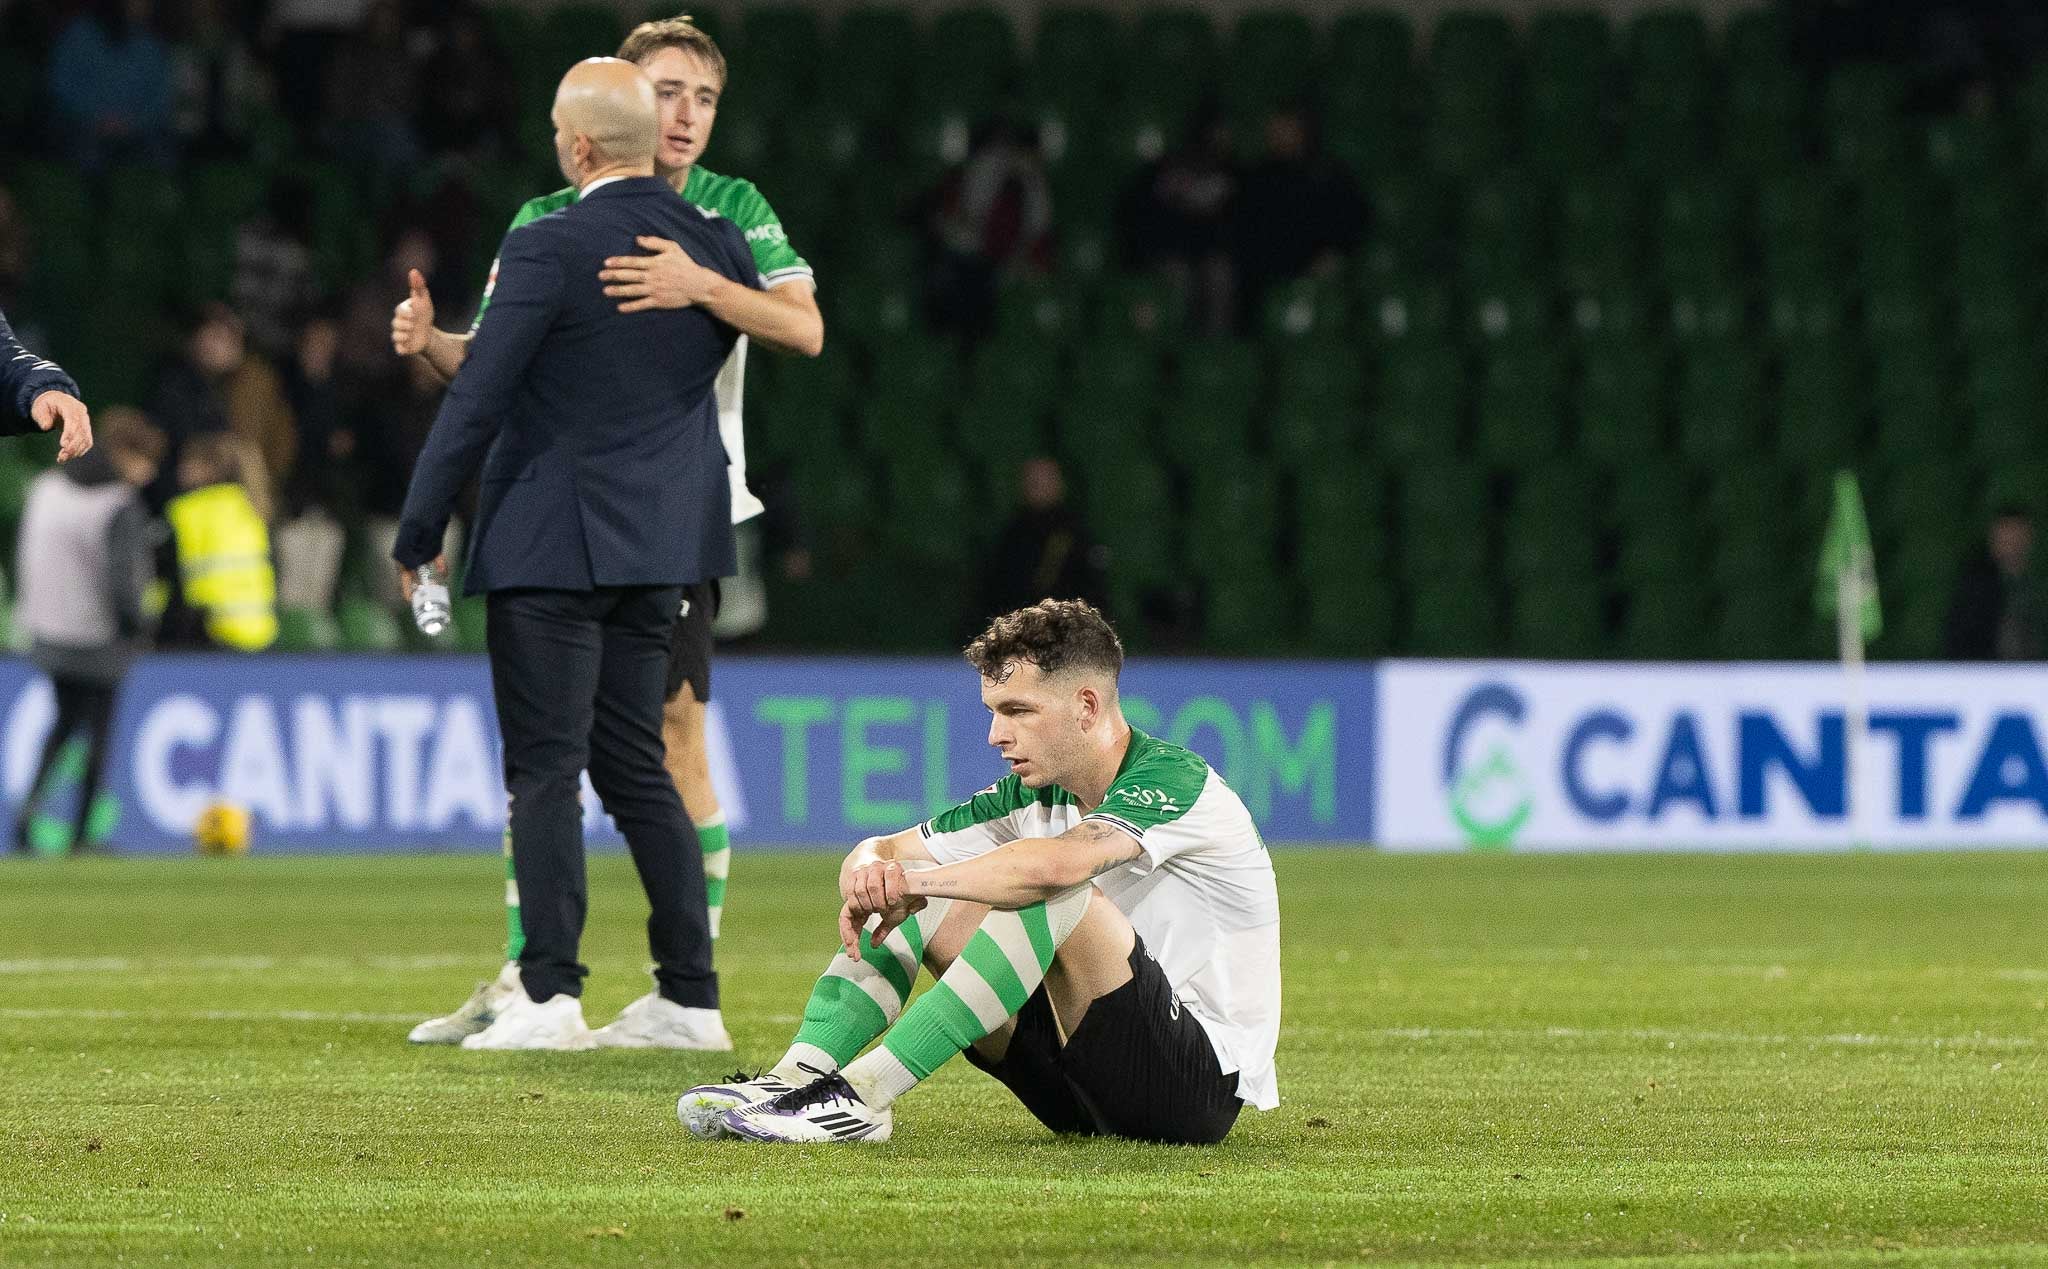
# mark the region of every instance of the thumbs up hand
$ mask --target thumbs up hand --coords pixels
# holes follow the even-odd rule
[[[395,307],[391,331],[394,352],[401,356],[410,356],[424,352],[434,328],[435,309],[423,277],[417,268],[409,271],[409,296]]]

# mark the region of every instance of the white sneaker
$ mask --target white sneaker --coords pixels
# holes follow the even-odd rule
[[[615,1020],[592,1033],[599,1047],[636,1048],[657,1048],[722,1052],[731,1051],[734,1045],[726,1030],[719,1010],[681,1006],[655,993],[650,993],[629,1004]]]
[[[482,1031],[464,1039],[461,1044],[465,1050],[548,1050],[577,1051],[595,1049],[596,1041],[584,1022],[579,998],[557,993],[545,1002],[533,1002],[522,989],[515,1000],[501,1010],[494,1021]]]
[[[747,1140],[778,1143],[885,1142],[891,1138],[893,1118],[890,1108],[870,1108],[841,1075],[835,1074],[820,1077],[798,1090],[726,1112],[722,1123],[731,1133]]]
[[[479,985],[474,994],[454,1013],[419,1023],[407,1036],[411,1043],[456,1045],[467,1037],[483,1031],[514,998],[524,996],[517,962],[508,960],[494,980]]]
[[[743,1072],[737,1072],[725,1082],[695,1086],[682,1094],[677,1103],[677,1116],[690,1135],[702,1140],[716,1140],[734,1136],[722,1121],[726,1113],[737,1108],[781,1096],[795,1090],[772,1071],[749,1077]]]

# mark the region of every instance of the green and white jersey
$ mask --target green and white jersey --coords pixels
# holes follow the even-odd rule
[[[1277,891],[1269,854],[1243,802],[1201,756],[1133,729],[1127,754],[1102,805],[1086,815],[1064,788],[1029,789],[1013,774],[921,826],[925,847],[939,863],[958,862],[1016,840],[1057,836],[1085,820],[1109,824],[1139,840],[1140,857],[1099,877],[1094,884],[1125,914],[1174,987],[1176,995],[1205,1028],[1224,1073],[1238,1072],[1240,1099],[1264,1111],[1279,1105],[1273,1059],[1279,1031],[1281,996]]]
[[[766,289],[792,283],[815,285],[814,270],[794,249],[776,213],[756,187],[744,179],[717,175],[697,165],[690,170],[681,197],[734,222],[743,231]],[[716,381],[715,392],[722,440],[728,456],[733,524],[744,523],[765,508],[746,486],[742,404],[748,340],[742,335]],[[575,187],[569,187],[528,200],[516,213],[507,231],[571,205],[578,198]],[[495,285],[499,263],[494,260],[475,322],[480,323]]]

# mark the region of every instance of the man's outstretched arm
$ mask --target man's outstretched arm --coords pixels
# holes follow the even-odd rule
[[[1053,898],[1140,856],[1142,842],[1129,832],[1103,821],[1085,820],[1057,837],[1021,839],[957,863],[903,874],[904,895],[909,898],[956,898],[1009,911]]]

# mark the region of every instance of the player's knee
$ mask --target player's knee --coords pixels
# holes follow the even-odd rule
[[[945,973],[958,958],[991,909],[986,906],[955,899],[946,917],[926,940],[923,962],[927,970],[936,976]]]

